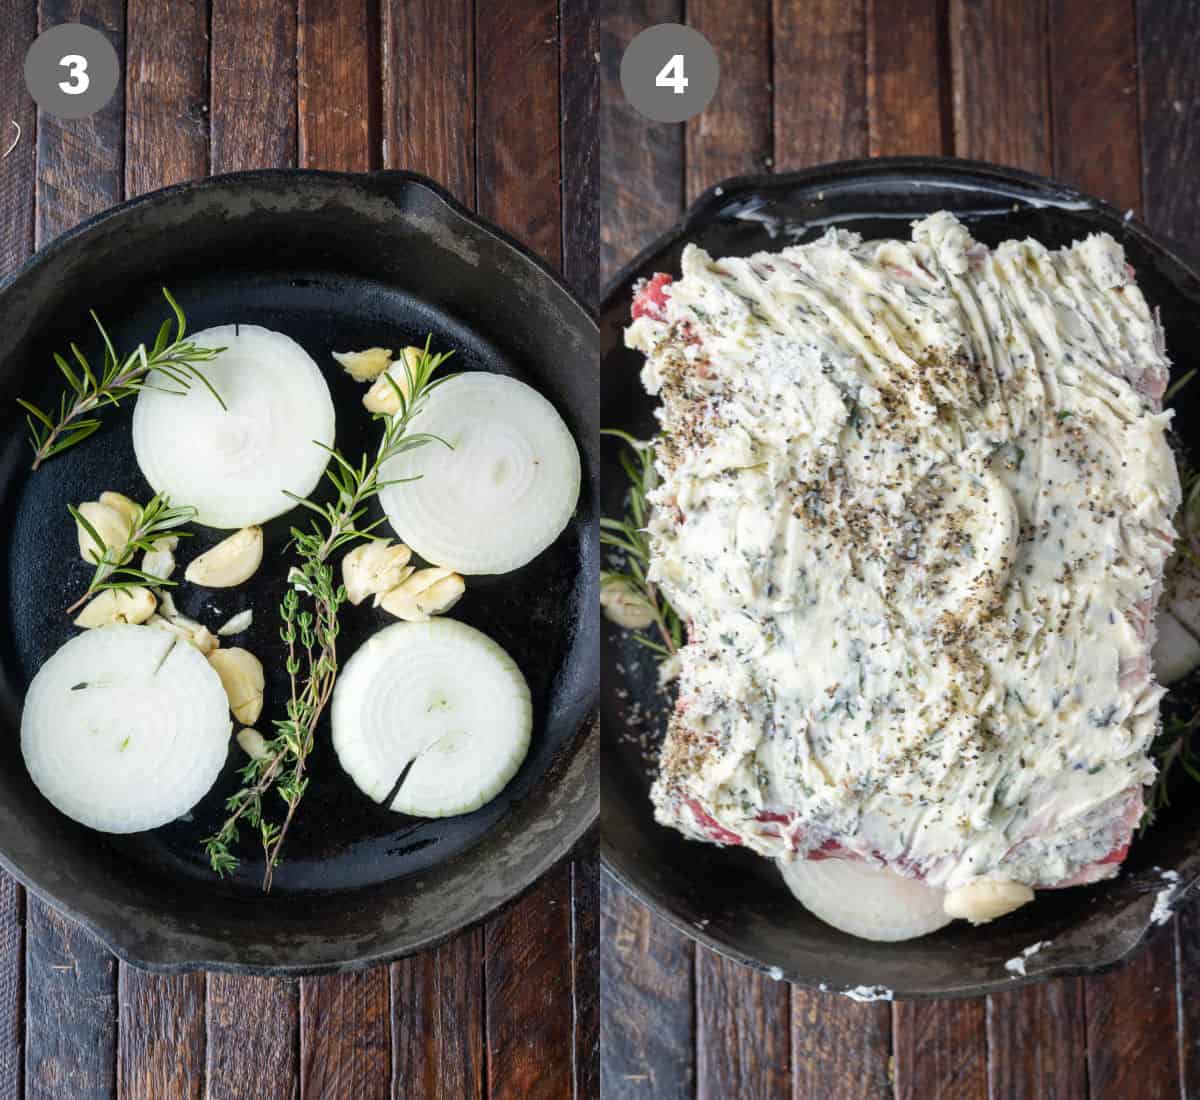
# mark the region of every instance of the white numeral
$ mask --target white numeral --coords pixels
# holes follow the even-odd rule
[[[656,86],[671,88],[675,94],[683,94],[690,83],[684,73],[684,55],[677,54],[672,56],[656,76]]]
[[[60,82],[57,86],[65,93],[71,95],[78,95],[84,93],[90,85],[90,78],[87,72],[88,63],[86,57],[74,54],[65,56],[60,60],[59,65],[68,69],[69,80]]]

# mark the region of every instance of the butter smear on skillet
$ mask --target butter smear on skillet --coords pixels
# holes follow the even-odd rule
[[[680,699],[669,728],[653,797],[658,820],[698,839],[745,846],[769,858],[854,860],[944,893],[946,915],[986,921],[1032,897],[1032,889],[1084,883],[1115,875],[1142,811],[1162,690],[1152,674],[1153,618],[1181,491],[1160,405],[1169,370],[1161,333],[1115,240],[1099,234],[1055,252],[1030,239],[986,249],[952,216],[941,212],[915,224],[912,241],[868,241],[841,230],[780,252],[717,260],[689,245],[678,281],[660,275],[640,288],[626,342],[646,355],[643,384],[660,398],[659,484],[651,496],[652,579],[691,627],[681,656]]]

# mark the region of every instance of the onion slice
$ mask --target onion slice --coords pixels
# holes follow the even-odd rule
[[[529,749],[533,713],[527,681],[509,655],[482,632],[454,620],[440,619],[425,623],[400,622],[379,632],[354,654],[339,677],[332,704],[333,744],[343,768],[366,795],[400,813],[429,818],[469,813],[494,798],[514,777]]]
[[[529,562],[554,542],[570,520],[579,497],[581,473],[579,453],[572,435],[552,404],[536,390],[512,378],[483,372],[469,372],[450,379],[432,392],[424,409],[413,419],[412,432],[433,434],[453,446],[453,451],[434,443],[402,454],[384,466],[384,480],[421,479],[389,486],[380,494],[383,507],[395,532],[425,560],[467,575],[507,573]]]
[[[896,942],[922,937],[952,922],[943,909],[945,893],[918,880],[860,860],[834,859],[810,860],[798,859],[790,862],[780,861],[779,866],[785,882],[804,907],[827,924],[856,937],[883,942]]]
[[[294,508],[285,490],[307,498],[319,482],[330,456],[313,441],[333,446],[336,416],[329,389],[319,368],[302,347],[286,335],[253,325],[232,325],[204,330],[191,338],[201,346],[227,348],[204,369],[207,377],[226,405],[224,410],[203,384],[194,383],[185,395],[179,395],[177,385],[157,371],[150,376],[150,386],[139,393],[133,420],[134,447],[139,466],[150,485],[177,505],[197,508],[197,523],[220,529],[235,529],[259,524]]]
[[[77,635],[57,651],[36,675],[26,696],[21,728],[22,751],[32,779],[43,795],[65,815],[93,829],[111,833],[131,833],[155,828],[186,814],[212,787],[226,759],[232,730],[225,693],[217,673],[197,650],[167,632],[128,625],[112,625]]]

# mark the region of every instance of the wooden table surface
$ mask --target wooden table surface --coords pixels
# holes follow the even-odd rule
[[[773,0],[609,0],[601,17],[602,98],[600,171],[602,267],[608,276],[677,217],[684,204],[722,177],[871,155],[940,152],[1004,163],[1064,179],[1137,214],[1200,256],[1200,4],[1190,0]],[[1131,964],[1108,976],[1054,981],[1026,990],[974,1000],[862,1004],[773,982],[697,946],[656,919],[605,875],[602,882],[603,1092],[606,1100],[661,1098],[764,1100],[1029,1098],[1138,1100],[1195,1095],[1200,1088],[1200,907],[1194,906],[1158,932]],[[648,24],[685,21],[707,35],[723,65],[718,96],[702,116],[683,127],[649,124],[622,102],[617,75],[621,51]]]
[[[139,193],[205,174],[260,167],[411,168],[428,174],[545,257],[589,300],[595,295],[597,226],[592,177],[595,157],[596,33],[592,0],[226,0],[0,0],[0,153],[21,126],[22,139],[0,166],[0,276],[79,220]],[[592,1098],[598,1095],[597,871],[593,843],[551,873],[527,896],[492,920],[434,951],[364,973],[293,981],[203,974],[161,978],[116,962],[100,944],[5,877],[0,882],[0,1100],[23,1096],[52,1100],[202,1097],[249,1100],[280,1097],[429,1100],[468,1098]],[[62,22],[85,22],[104,31],[124,61],[125,87],[99,115],[73,123],[37,115],[22,83],[23,55],[41,29]]]

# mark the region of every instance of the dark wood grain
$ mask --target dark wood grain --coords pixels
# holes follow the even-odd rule
[[[283,979],[239,977],[211,972],[207,977],[207,1011],[206,1058],[207,1100],[291,1100],[299,1095],[298,1050],[298,1001],[296,983]]]
[[[599,0],[563,0],[560,29],[562,187],[563,273],[569,284],[587,303],[596,304],[599,290],[599,206],[597,189],[598,157],[599,69],[595,59],[599,49]]]
[[[25,892],[8,874],[0,874],[0,1096],[15,1097],[21,1095],[24,1073],[23,1040],[24,1020]]]
[[[208,6],[206,0],[183,0],[168,7],[157,0],[129,0],[127,16],[126,121],[125,191],[130,197],[206,174],[208,163]]]
[[[608,873],[601,873],[601,975],[603,1034],[601,1089],[604,1100],[632,1100],[651,1097],[655,1100],[692,1100],[695,1094],[695,1025],[694,943],[625,892]]]
[[[682,21],[682,0],[630,0],[626,3],[604,5],[601,14],[600,37],[601,72],[600,159],[599,185],[602,283],[678,217],[684,200],[684,128],[651,122],[634,110],[624,98],[619,81],[620,56],[638,32],[653,24]]]
[[[778,170],[800,169],[819,163],[863,156],[867,153],[868,139],[866,96],[866,41],[865,0],[815,0],[800,5],[788,0],[774,0],[774,117],[775,163]]]
[[[32,250],[34,238],[34,180],[36,168],[36,109],[21,76],[24,56],[37,34],[37,7],[29,0],[0,0],[0,23],[5,29],[0,38],[0,124],[0,193],[0,273],[6,274],[26,259]]]
[[[301,983],[301,1057],[300,1064],[301,1096],[314,1100],[373,1100],[387,1096],[392,1082],[391,1009],[387,968],[376,968],[367,972],[303,979]]]
[[[599,892],[600,870],[597,838],[593,837],[584,842],[572,863],[572,978],[574,1017],[574,1095],[577,1100],[600,1100],[600,1046],[601,1040]]]
[[[1088,0],[1050,0],[1050,59],[1054,177],[1081,186],[1122,209],[1137,209],[1141,201],[1141,170],[1138,139],[1137,46],[1134,11],[1131,3],[1094,4]]]
[[[988,160],[1046,174],[1052,171],[1048,62],[1046,38],[1048,0],[950,0],[950,43],[952,60],[956,155]]]
[[[572,988],[571,943],[571,889],[569,864],[562,864],[543,878],[533,890],[499,916],[487,921],[485,932],[486,1013],[488,1092],[489,1100],[557,1100],[572,1093],[572,1045],[574,1025],[570,1009]]]
[[[1163,1100],[1180,1096],[1180,1070],[1178,1050],[1179,1020],[1176,1012],[1174,943],[1170,927],[1158,929],[1150,944],[1114,973],[1085,979],[1089,1086],[1092,1098],[1136,1097],[1140,1100]]]
[[[540,0],[507,0],[502,4],[479,4],[476,8],[476,63],[479,92],[476,103],[477,151],[477,208],[480,213],[513,233],[555,267],[561,263],[561,196],[559,106],[559,61],[556,5]],[[511,79],[515,72],[521,72],[520,80]]]
[[[734,1096],[748,1100],[767,1100],[788,1095],[791,1081],[790,1002],[788,987],[702,947],[697,947],[696,970],[697,1025],[696,1030],[697,1093],[698,1100],[720,1100]]]
[[[1200,996],[1196,993],[1200,982],[1200,896],[1194,894],[1189,902],[1181,906],[1175,922],[1176,948],[1176,999],[1180,1012],[1180,1071],[1184,1097],[1196,1096],[1200,1090]]]
[[[892,1007],[885,1003],[857,1003],[840,996],[817,994],[798,988],[792,988],[792,1100],[883,1100],[892,1096],[891,1077]]]
[[[395,963],[391,966],[393,1075],[392,1100],[441,1100],[442,1096],[478,1100],[485,1096],[484,959],[482,930],[472,930],[433,950]]]
[[[31,1100],[111,1100],[115,1087],[117,1007],[116,960],[76,925],[32,895],[28,898],[28,917],[26,937],[26,1043],[25,1096]]]
[[[299,161],[302,166],[341,171],[366,171],[379,166],[379,140],[380,82],[378,27],[370,0],[300,0],[298,30]]]
[[[125,1100],[198,1100],[203,1096],[205,1060],[205,980],[202,974],[173,976],[153,975],[126,965],[120,967],[118,1005],[118,1096]]]
[[[949,48],[945,15],[947,0],[868,0],[867,23],[867,96],[869,104],[869,151],[872,156],[945,153],[951,149],[953,125],[949,91]]]
[[[1087,1096],[1087,1055],[1083,984],[1081,978],[1045,982],[1013,993],[988,997],[987,1024],[990,1100],[1016,1100],[1044,1094],[1060,1100],[1084,1100]]]
[[[266,167],[294,167],[297,155],[297,6],[278,0],[211,0],[211,170],[216,173]]]
[[[469,206],[475,203],[475,42],[472,0],[381,0],[383,55],[383,155],[385,167],[413,169],[431,176]]]
[[[770,38],[771,0],[748,0],[733,6],[722,0],[690,0],[687,6],[688,23],[707,37],[722,63],[717,93],[706,109],[686,124],[686,192],[689,201],[713,184],[729,177],[765,171],[773,165],[773,151]]]
[[[988,1095],[988,1054],[986,1034],[985,1002],[981,999],[953,1001],[920,1001],[896,1002],[894,1006],[894,1083],[896,1100],[984,1100]]]

